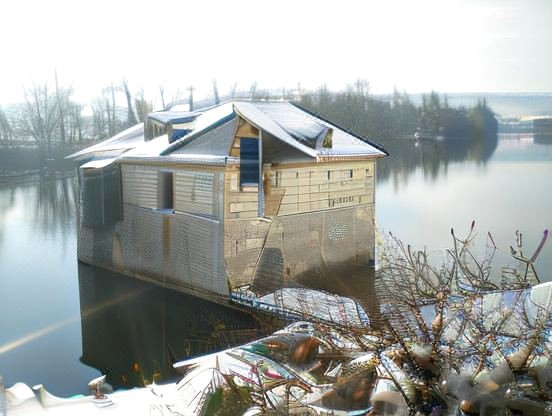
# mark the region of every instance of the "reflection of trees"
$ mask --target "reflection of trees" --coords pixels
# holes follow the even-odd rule
[[[381,140],[381,143],[391,156],[380,161],[377,166],[378,172],[377,178],[381,181],[385,181],[391,178],[395,181],[406,182],[409,176],[420,167],[424,174],[433,179],[437,178],[440,174],[447,172],[449,163],[456,162],[471,161],[484,164],[488,161],[496,149],[498,141],[496,136],[475,136],[464,138],[455,138],[436,140],[423,140],[419,142],[412,140]]]
[[[12,184],[4,186],[0,190],[0,245],[3,241],[4,225],[7,215],[14,209],[24,209],[26,217],[32,225],[37,235],[41,236],[61,238],[64,246],[67,240],[75,226],[75,213],[76,189],[73,178],[57,178],[46,176],[41,176],[29,183]]]
[[[33,217],[36,228],[40,230],[43,235],[51,236],[59,232],[64,241],[70,233],[66,232],[73,229],[75,225],[75,211],[76,189],[73,177],[57,179],[46,176],[41,176],[36,184],[36,194]]]
[[[6,215],[14,204],[15,200],[15,189],[11,188],[4,189],[0,189],[0,250],[1,250],[3,241],[3,237],[5,226],[4,228],[5,217]]]

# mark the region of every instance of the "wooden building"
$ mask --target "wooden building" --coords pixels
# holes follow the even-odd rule
[[[233,101],[200,111],[188,113],[160,112],[150,114],[145,123],[128,130],[105,142],[72,155],[79,163],[79,195],[78,256],[81,261],[114,270],[214,300],[229,299],[234,291],[245,291],[261,297],[280,288],[303,286],[329,288],[333,278],[345,280],[364,270],[374,259],[374,207],[375,161],[387,154],[382,148],[288,102]]]

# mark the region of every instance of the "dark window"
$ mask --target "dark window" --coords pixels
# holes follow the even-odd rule
[[[164,171],[160,171],[158,178],[158,209],[166,209],[171,210],[174,208],[173,197],[173,185],[174,181],[173,176],[173,172]]]
[[[259,144],[257,139],[240,138],[240,186],[249,185],[258,185],[259,181]]]

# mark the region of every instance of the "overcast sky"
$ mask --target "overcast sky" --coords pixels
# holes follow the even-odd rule
[[[147,95],[155,95],[161,83],[170,91],[195,85],[197,97],[211,93],[213,79],[217,80],[221,94],[237,81],[239,89],[247,89],[256,80],[259,88],[296,87],[313,88],[326,83],[330,89],[339,89],[359,78],[367,80],[373,93],[390,92],[394,86],[411,93],[434,90],[444,92],[552,92],[552,0],[383,0],[379,1],[319,0],[192,1],[48,0],[3,0],[0,6],[0,104],[21,100],[23,87],[52,78],[55,68],[62,84],[73,84],[76,96],[83,101],[98,95],[102,86],[126,78],[132,90],[143,86]]]

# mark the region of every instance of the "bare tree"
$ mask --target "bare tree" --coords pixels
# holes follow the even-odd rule
[[[39,146],[46,148],[49,156],[54,135],[60,124],[60,114],[58,102],[56,96],[49,91],[47,83],[39,85],[34,85],[30,88],[24,90],[24,97],[25,101],[18,121],[19,129],[21,133],[34,139]]]
[[[0,141],[4,144],[9,144],[13,139],[13,129],[4,111],[0,107]]]
[[[69,142],[72,143],[76,141],[81,142],[83,141],[83,135],[84,121],[82,116],[82,112],[83,108],[82,104],[75,103],[71,103],[68,114],[70,131],[69,132]]]
[[[193,92],[195,88],[193,86],[189,86],[188,89],[189,93],[189,97],[188,101],[189,105],[189,111],[193,111],[194,109],[194,101]]]
[[[102,139],[108,136],[109,132],[108,123],[108,119],[109,115],[108,108],[109,103],[104,97],[100,97],[93,100],[91,104],[92,112],[92,134],[95,139]]]
[[[236,94],[238,82],[234,82],[230,89],[230,97],[232,100],[236,98]]]
[[[115,92],[115,88],[113,84],[112,84],[104,89],[104,98],[106,106],[105,105],[106,110],[108,126],[109,136],[113,136],[116,132],[116,126],[117,122],[116,117],[116,107]]]
[[[249,94],[251,100],[255,100],[257,97],[257,91],[258,85],[257,81],[253,81],[250,87]]]
[[[143,88],[134,96],[136,97],[134,101],[135,105],[136,114],[139,122],[143,122],[146,118],[147,114],[154,110],[151,101],[145,100]]]
[[[165,101],[164,95],[165,91],[165,87],[163,85],[159,85],[159,90],[161,101],[162,107],[164,110],[166,106]]]
[[[134,125],[138,123],[138,118],[134,109],[132,97],[128,84],[128,81],[125,79],[123,79],[122,84],[123,90],[126,98],[127,104],[127,126],[129,127]]]
[[[219,104],[220,102],[219,94],[218,90],[217,83],[216,79],[213,79],[213,92],[214,96],[215,104]]]
[[[66,143],[66,132],[65,123],[66,109],[68,106],[68,91],[62,91],[59,86],[57,72],[56,70],[54,75],[55,81],[55,89],[56,101],[59,113],[59,136],[61,143]]]

